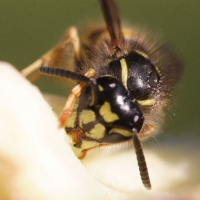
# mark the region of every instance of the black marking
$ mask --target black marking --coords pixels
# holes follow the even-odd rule
[[[65,130],[68,134],[70,131],[74,131],[76,129],[73,127],[65,127]]]
[[[119,80],[121,80],[121,65],[120,60],[115,60],[111,61],[108,65],[108,67],[106,67],[107,71],[107,75],[111,75],[115,77]]]
[[[98,122],[93,121],[95,122],[90,122],[86,124],[82,124],[82,129],[87,132],[89,133],[91,129],[92,130],[97,123]]]
[[[126,61],[129,71],[127,84],[129,89],[131,93],[136,99],[140,100],[144,100],[148,99],[156,94],[156,96],[160,85],[159,81],[160,79],[159,75],[155,67],[151,62],[150,60],[137,53],[133,51],[125,57]]]
[[[104,137],[100,142],[103,143],[112,144],[124,142],[129,140],[133,137],[132,136],[128,137],[126,137],[120,134],[121,133],[114,132],[112,133],[106,133]]]
[[[82,143],[82,139],[80,138],[78,142],[76,144],[72,145],[77,148],[81,148]]]

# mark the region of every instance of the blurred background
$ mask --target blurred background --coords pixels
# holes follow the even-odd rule
[[[133,24],[140,24],[145,26],[151,30],[160,33],[177,53],[181,58],[183,65],[183,73],[182,78],[178,85],[171,102],[170,110],[166,109],[168,115],[163,129],[163,133],[150,140],[149,145],[153,147],[158,146],[162,148],[169,145],[173,145],[182,150],[187,149],[192,149],[192,152],[197,152],[191,156],[195,157],[199,151],[200,141],[200,0],[194,0],[190,1],[186,0],[169,0],[165,1],[157,0],[126,0],[122,1],[118,0],[117,2],[120,12],[121,18]],[[97,0],[60,0],[56,1],[50,0],[16,0],[10,0],[6,1],[0,0],[0,59],[11,63],[20,70],[26,67],[38,58],[45,52],[55,45],[68,27],[72,25],[78,26],[88,22],[97,21],[94,19],[102,19],[102,14]],[[52,87],[51,83],[44,85],[42,81],[35,83],[40,87],[43,92],[49,92],[57,94],[66,95],[67,90],[65,86],[58,86]],[[190,156],[190,150],[186,152]]]

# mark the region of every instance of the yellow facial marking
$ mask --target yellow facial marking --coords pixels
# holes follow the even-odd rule
[[[123,57],[121,60],[120,58],[121,67],[122,73],[121,71],[121,76],[122,82],[125,88],[127,88],[127,84],[128,74],[128,69],[126,61]]]
[[[126,137],[132,136],[130,135],[132,134],[128,131],[123,129],[116,128],[114,128],[110,130],[109,133],[110,134],[116,132],[114,133],[118,133]]]
[[[139,54],[145,58],[149,58],[147,54],[139,50],[136,50],[134,49],[135,52]]]
[[[97,145],[101,144],[95,141],[94,141],[90,140],[92,141],[82,140],[82,143],[80,148],[83,149],[87,149],[95,146],[99,146]]]
[[[155,102],[155,100],[153,99],[148,99],[146,100],[138,100],[138,102],[140,105],[147,106],[152,106]]]
[[[73,128],[75,124],[75,121],[77,116],[77,112],[75,111],[73,111],[68,119],[65,124],[65,126],[69,128]]]
[[[109,122],[113,122],[119,119],[118,115],[114,113],[111,111],[111,107],[109,103],[107,102],[105,102],[101,107],[99,111],[100,115],[104,118],[105,121],[109,123]]]
[[[96,140],[103,138],[105,134],[105,130],[106,130],[104,126],[101,124],[99,123],[95,125],[93,129],[88,132],[90,133],[86,133],[86,136],[91,137],[89,138],[98,139]]]
[[[90,104],[90,106],[93,106],[94,104],[95,95],[93,90],[91,90],[92,96]]]
[[[91,110],[83,110],[80,115],[79,119],[80,123],[80,127],[81,126],[84,124],[89,124],[87,123],[92,122],[96,120],[96,118],[95,113]]]
[[[99,85],[98,86],[99,91],[103,91],[103,87]]]

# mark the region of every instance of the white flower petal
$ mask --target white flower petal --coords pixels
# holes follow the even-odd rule
[[[40,199],[44,200],[63,199],[109,199],[107,195],[102,191],[95,181],[87,172],[80,162],[75,156],[65,139],[66,135],[64,129],[57,129],[57,120],[52,112],[50,107],[44,100],[38,89],[26,80],[9,64],[2,62],[0,64],[0,125],[0,170],[1,180],[0,184],[5,186],[0,193],[0,199]]]

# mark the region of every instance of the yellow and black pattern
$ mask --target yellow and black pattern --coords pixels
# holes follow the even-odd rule
[[[131,51],[126,51],[114,59],[108,59],[104,63],[104,67],[101,68],[101,73],[106,74],[96,78],[96,89],[94,90],[88,85],[80,98],[77,110],[73,112],[66,124],[66,130],[69,131],[74,130],[78,127],[81,128],[84,134],[75,146],[82,149],[93,147],[102,143],[106,143],[106,144],[123,142],[129,140],[133,136],[131,135],[133,124],[129,121],[133,121],[136,114],[140,120],[140,125],[145,117],[146,119],[138,130],[141,130],[141,138],[148,135],[155,130],[159,123],[154,122],[152,116],[150,121],[147,116],[155,115],[159,116],[160,110],[156,114],[156,107],[159,102],[164,101],[162,98],[163,93],[161,92],[163,79],[162,73],[158,70],[154,63],[144,51],[133,46]],[[123,122],[127,118],[128,122]],[[95,105],[95,100],[98,105]]]
[[[74,72],[57,68],[47,67],[40,67],[42,73],[54,75],[72,79],[85,84],[74,94],[78,101],[73,108],[73,103],[66,108],[69,110],[74,109],[71,114],[67,115],[66,130],[73,140],[75,147],[85,150],[104,144],[110,144],[121,143],[127,141],[132,141],[134,145],[137,157],[141,178],[144,185],[147,189],[151,189],[151,185],[145,160],[140,140],[140,138],[146,137],[152,133],[158,131],[163,119],[163,109],[167,104],[170,90],[178,79],[180,75],[179,61],[169,48],[153,35],[148,33],[142,29],[131,27],[128,28],[122,27],[120,21],[116,6],[113,0],[99,0],[103,11],[106,26],[98,26],[87,29],[81,32],[80,38],[78,38],[78,33],[71,32],[71,41],[74,45],[75,61]],[[96,74],[88,78],[86,74],[91,68]],[[73,102],[76,100],[68,98]]]
[[[120,143],[131,139],[133,129],[138,132],[142,127],[144,118],[138,104],[127,90],[125,86],[118,80],[114,77],[110,76],[106,76],[97,78],[92,88],[88,85],[84,91],[81,95],[79,100],[79,104],[77,108],[71,116],[68,121],[73,123],[66,122],[66,131],[70,132],[77,129],[77,128],[81,128],[83,135],[75,145],[75,147],[79,148],[84,149],[85,147],[90,148],[102,143],[109,144]],[[73,118],[76,112],[76,119]],[[90,102],[96,102],[94,105]]]

